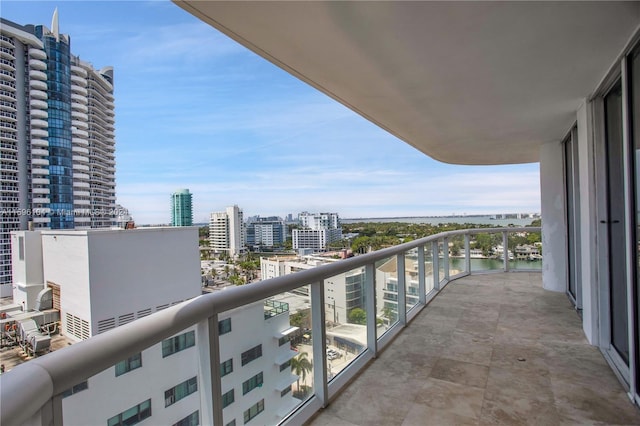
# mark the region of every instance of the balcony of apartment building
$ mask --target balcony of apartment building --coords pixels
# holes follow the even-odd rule
[[[225,413],[218,347],[218,315],[266,299],[280,302],[300,329],[291,344],[308,355],[313,364],[293,387],[299,403],[260,420],[261,412],[275,409],[262,402],[248,408],[245,422],[294,424],[639,424],[640,364],[637,210],[640,138],[640,2],[475,3],[443,2],[274,2],[254,3],[178,1],[177,5],[430,156],[446,162],[481,165],[540,162],[542,228],[452,231],[270,280],[200,296],[27,363],[1,377],[2,423],[62,424],[65,415],[62,393],[105,369],[195,324],[197,340],[209,342],[199,377],[201,424],[228,425]],[[326,279],[365,268],[363,315],[356,322],[327,320]],[[500,270],[490,272],[471,261],[474,235],[488,231],[503,249]],[[532,268],[539,260],[510,259],[512,233],[539,233],[542,238],[541,267]],[[462,258],[450,257],[449,242],[462,238]],[[262,392],[287,393],[279,384],[262,383]],[[308,294],[308,302],[296,305],[290,294]],[[383,298],[394,287],[398,294]],[[517,262],[532,262],[528,268]]]
[[[225,364],[218,353],[222,336],[236,327],[233,312],[262,301],[265,321],[287,314],[291,327],[273,334],[272,347],[292,346],[293,353],[264,360],[264,367],[282,371],[283,365],[295,375],[284,384],[265,380],[260,387],[261,395],[295,395],[280,405],[272,399],[255,416],[259,424],[342,424],[346,425],[393,424],[638,424],[640,413],[598,348],[585,339],[580,314],[565,293],[544,290],[542,282],[544,260],[516,260],[507,255],[485,259],[470,258],[477,235],[487,235],[498,245],[515,250],[514,240],[525,234],[540,235],[540,227],[510,228],[451,231],[267,281],[206,294],[154,313],[83,341],[23,363],[0,377],[3,424],[73,424],[75,397],[85,406],[100,404],[110,395],[91,394],[104,380],[103,372],[133,356],[149,368],[148,349],[195,325],[195,342],[199,349],[196,383],[200,394],[198,413],[201,424],[229,424],[228,400],[222,396],[230,386],[217,366]],[[337,307],[328,305],[329,285],[337,276],[363,270],[364,321],[338,320],[331,314]],[[150,425],[160,414],[162,401],[150,399]],[[250,333],[234,340],[238,350],[253,345]],[[294,362],[301,353],[311,362],[304,374]],[[391,313],[386,306],[388,292],[394,291],[395,310]],[[417,288],[417,298],[413,303],[408,290]],[[463,246],[454,258],[449,247]],[[170,368],[180,370],[194,367],[177,364]],[[162,394],[166,389],[150,389],[151,394]],[[151,370],[142,373],[151,376],[162,372]],[[306,288],[307,298],[295,290]],[[141,402],[131,399],[131,407]]]

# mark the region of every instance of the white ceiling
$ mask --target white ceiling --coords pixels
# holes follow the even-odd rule
[[[461,164],[506,164],[538,161],[539,144],[563,139],[575,120],[575,110],[594,90],[640,25],[640,2],[288,2],[210,2],[177,0],[176,4],[287,71],[325,93],[431,157],[445,162]]]

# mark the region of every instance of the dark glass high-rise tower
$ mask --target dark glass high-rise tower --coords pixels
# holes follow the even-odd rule
[[[50,229],[74,229],[73,179],[71,117],[71,91],[70,52],[69,37],[57,31],[57,16],[54,14],[54,25],[53,32],[47,31],[46,27],[39,25],[35,27],[35,34],[43,43],[43,47],[47,57],[47,90],[49,146],[49,167]]]

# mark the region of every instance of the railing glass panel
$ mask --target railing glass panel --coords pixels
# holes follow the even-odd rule
[[[439,239],[437,245],[438,243],[438,256],[439,260],[438,265],[438,272],[439,282],[441,282],[445,279],[446,275],[445,262],[445,244],[443,239]]]
[[[542,257],[541,232],[522,232],[512,232],[508,234],[508,244],[510,252],[509,263],[509,270],[542,270]]]
[[[466,272],[466,264],[465,260],[466,254],[465,243],[465,239],[464,235],[455,235],[448,239],[449,260],[448,264],[449,272],[449,278]]]
[[[327,369],[327,380],[332,380],[339,372],[345,368],[361,353],[367,348],[367,317],[374,314],[367,311],[365,300],[366,272],[364,267],[351,270],[324,280],[324,286],[325,294],[324,299],[326,344],[325,353]]]
[[[398,322],[399,317],[398,312],[398,280],[397,257],[393,256],[376,262],[375,267],[376,303],[376,312],[380,320],[378,320],[376,330],[378,339],[391,327]]]
[[[424,246],[424,264],[425,286],[425,292],[428,293],[435,289],[434,280],[433,257],[432,244],[430,243]]]
[[[405,253],[405,286],[406,308],[407,313],[412,308],[418,304],[419,300],[419,278],[418,249],[416,248]]]
[[[502,251],[503,237],[502,233],[477,233],[471,235],[470,248],[470,256],[471,272],[475,272],[496,270],[504,270],[504,265],[502,255]]]

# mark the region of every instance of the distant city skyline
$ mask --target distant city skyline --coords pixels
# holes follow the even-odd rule
[[[537,163],[505,166],[456,166],[437,162],[242,47],[168,1],[143,2],[43,2],[3,1],[2,17],[21,24],[50,23],[53,10],[58,7],[60,31],[71,36],[72,51],[97,65],[112,64],[115,70],[116,128],[116,201],[129,210],[137,224],[171,223],[166,197],[180,188],[189,188],[193,196],[193,222],[207,222],[210,213],[237,203],[247,215],[277,216],[304,211],[338,211],[343,218],[357,217],[426,216],[457,214],[485,214],[540,211],[539,167]]]

